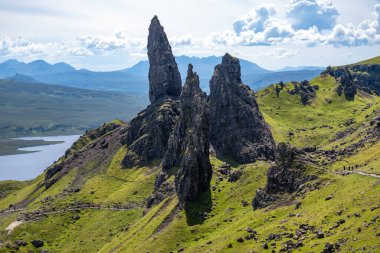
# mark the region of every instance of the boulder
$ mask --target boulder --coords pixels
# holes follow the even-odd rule
[[[31,243],[34,247],[39,248],[44,246],[44,242],[43,240],[35,239],[36,240],[32,240]]]

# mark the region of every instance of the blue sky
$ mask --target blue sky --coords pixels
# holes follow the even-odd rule
[[[380,55],[380,0],[279,0],[267,1],[247,0],[170,0],[150,1],[110,0],[106,1],[94,0],[67,0],[63,1],[49,0],[0,0],[0,61],[15,58],[26,62],[38,59],[43,59],[52,63],[64,61],[78,68],[88,68],[94,70],[110,70],[121,69],[132,65],[140,60],[146,59],[146,40],[149,23],[152,16],[157,14],[171,42],[175,55],[203,56],[220,55],[228,52],[241,58],[253,61],[268,69],[277,69],[287,66],[314,65],[321,66],[345,64]]]

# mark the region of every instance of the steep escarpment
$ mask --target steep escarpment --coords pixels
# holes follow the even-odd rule
[[[248,86],[243,84],[241,78],[240,64],[238,59],[227,54],[222,58],[222,63],[216,66],[213,77],[210,82],[210,93],[209,100],[211,119],[211,143],[218,157],[231,158],[239,162],[244,163],[254,162],[259,159],[269,160],[274,158],[274,143],[272,135],[258,107],[254,93]]]
[[[179,113],[179,98],[181,91],[181,80],[179,72],[166,35],[156,15],[152,20],[149,28],[148,45],[148,55],[150,67],[149,72],[149,95],[151,103],[147,109],[138,114],[138,116],[130,122],[130,127],[124,142],[128,148],[128,152],[124,158],[123,163],[126,167],[141,166],[149,163],[156,159],[162,159],[167,149],[168,140],[177,120]]]
[[[199,88],[199,78],[197,74],[193,72],[193,66],[189,65],[186,81],[182,91],[180,106],[181,106],[181,114],[174,130],[170,138],[168,150],[163,161],[163,170],[168,173],[176,167],[180,167],[175,178],[175,186],[179,199],[182,204],[187,201],[194,200],[200,192],[208,191],[212,174],[212,170],[209,158],[209,145],[210,141],[209,130],[209,113],[206,94]]]
[[[355,64],[353,65],[348,65],[340,67],[329,67],[321,74],[328,74],[334,77],[340,85],[337,88],[337,93],[340,95],[344,95],[347,100],[353,100],[357,94],[357,90],[362,90],[370,94],[372,93],[380,95],[380,64]]]

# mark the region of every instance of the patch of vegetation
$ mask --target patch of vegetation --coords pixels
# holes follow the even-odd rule
[[[0,181],[0,199],[4,198],[5,197],[13,192],[21,189],[27,185],[28,183],[28,181],[16,181],[8,180],[6,181]]]

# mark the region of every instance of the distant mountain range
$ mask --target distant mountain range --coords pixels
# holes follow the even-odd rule
[[[20,62],[13,59],[4,62],[0,64],[0,79],[4,79],[27,82],[39,82],[86,89],[110,91],[115,91],[139,93],[148,93],[148,74],[149,66],[148,61],[141,61],[132,67],[121,70],[105,72],[93,71],[85,69],[76,69],[65,63],[50,64],[42,60],[38,60],[28,63]],[[278,71],[271,71],[263,68],[252,62],[245,60],[240,60],[242,72],[242,80],[254,90],[258,90],[271,84],[281,81],[299,81],[307,79],[311,79],[318,75],[324,68],[322,67],[287,67]],[[188,64],[193,64],[195,70],[200,77],[201,85],[202,89],[208,92],[209,86],[209,81],[212,75],[215,66],[221,62],[221,57],[211,56],[202,58],[198,57],[178,56],[176,59],[182,78],[185,78]]]
[[[98,72],[82,69],[78,70],[65,63],[50,64],[41,60],[34,61],[29,63],[25,63],[14,60],[8,60],[1,64],[0,65],[0,78],[13,80],[16,74],[20,74],[24,76],[28,76],[37,81],[43,83],[56,84],[71,87],[97,90],[116,91],[121,91],[141,93],[147,91],[147,84],[144,78],[134,76],[122,71]]]
[[[295,67],[291,66],[287,66],[277,71],[290,71],[307,70],[317,70],[324,69],[324,67],[318,66],[297,66]]]

